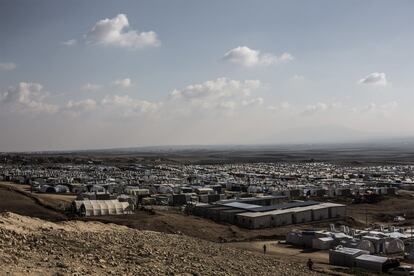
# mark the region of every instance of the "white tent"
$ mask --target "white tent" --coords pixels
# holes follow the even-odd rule
[[[367,251],[371,254],[374,254],[375,252],[375,246],[371,241],[367,240],[362,240],[358,243],[357,248],[359,249]]]
[[[391,254],[400,253],[404,252],[405,246],[404,247],[404,243],[402,240],[394,238],[387,238],[385,239],[384,250],[386,254]]]
[[[69,192],[69,188],[67,186],[63,185],[56,185],[55,188],[56,193],[67,193]]]
[[[78,213],[83,216],[88,216],[111,215],[115,215],[126,214],[130,212],[129,206],[129,202],[120,202],[117,200],[88,200],[86,199],[81,201],[75,201],[74,205]]]

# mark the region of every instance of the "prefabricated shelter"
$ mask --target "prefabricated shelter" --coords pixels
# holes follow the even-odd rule
[[[311,211],[312,209],[312,219],[313,221],[324,220],[329,218],[329,207],[323,204],[319,204],[319,205],[312,206]]]
[[[212,208],[217,206],[203,203],[198,203],[198,204],[194,206],[193,210],[193,214],[197,216],[204,217],[208,216],[207,215],[208,210],[206,209]]]
[[[414,260],[414,244],[411,244],[409,245],[405,248],[406,254],[407,259],[412,260]]]
[[[221,212],[231,210],[234,208],[223,206],[218,205],[212,208],[209,208],[207,209],[206,218],[211,219],[215,221],[219,221],[221,216]]]
[[[364,254],[355,258],[355,262],[356,266],[357,267],[377,272],[386,272],[388,269],[399,266],[399,262],[394,260],[389,259],[386,257],[377,256],[375,255]]]
[[[267,195],[269,196],[264,196],[254,197],[235,199],[225,200],[221,200],[217,202],[219,204],[226,205],[230,203],[234,203],[236,202],[246,204],[256,205],[263,206],[272,206],[286,202],[288,198],[285,196],[275,196]]]
[[[75,194],[79,194],[85,192],[87,192],[88,191],[87,186],[79,184],[70,184],[70,188],[71,192]]]
[[[337,249],[333,249],[329,251],[329,263],[332,265],[348,267],[354,267],[355,265],[355,259],[359,256],[365,254],[369,254],[369,252],[367,251],[362,250],[354,248],[340,247],[335,248]]]
[[[323,203],[325,207],[326,206],[327,206],[329,211],[329,218],[342,218],[346,216],[346,205],[333,203]]]
[[[329,219],[340,218],[345,217],[346,213],[346,207],[345,205],[327,202],[328,203],[322,203],[318,205],[313,206],[312,211],[312,219],[315,220],[320,220]]]
[[[155,205],[157,202],[155,197],[143,197],[141,203],[144,205]]]
[[[196,193],[201,195],[202,194],[214,194],[215,191],[211,188],[207,187],[198,187],[194,189]]]
[[[207,194],[207,199],[208,203],[211,203],[219,201],[221,197],[220,194],[209,194],[208,196]]]
[[[332,237],[323,237],[319,238],[314,238],[312,241],[312,248],[322,250],[327,250],[331,248],[333,244],[334,240]]]
[[[181,191],[181,193],[191,193],[193,192],[193,188],[191,187],[179,187]]]
[[[283,194],[288,197],[291,198],[296,198],[301,196],[302,195],[302,191],[298,189],[293,189],[291,190],[287,190],[283,191]]]
[[[129,186],[125,188],[125,192],[130,195],[139,196],[148,196],[150,193],[149,189],[144,189],[137,187]]]
[[[187,198],[185,194],[173,194],[171,200],[171,205],[175,206],[179,206],[184,205],[187,203]]]
[[[335,191],[335,195],[338,196],[351,196],[351,190],[348,188],[337,188]]]
[[[304,230],[306,231],[302,231],[302,235],[303,243],[304,247],[308,248],[312,248],[313,244],[313,240],[316,236],[316,231],[312,230]]]
[[[236,215],[237,219],[237,223],[242,227],[252,229],[257,229],[270,227],[271,216],[270,216],[269,212],[247,212],[239,214]]]
[[[294,224],[310,222],[312,221],[312,206],[307,206],[309,207],[298,207],[289,209],[289,211],[293,212],[292,223]]]
[[[170,201],[170,196],[172,195],[168,195],[160,194],[158,195],[154,195],[155,201],[156,199],[156,204],[159,205],[168,205]]]
[[[91,200],[109,200],[111,199],[111,195],[105,192],[84,192],[86,193],[79,194],[77,195],[77,199],[80,200],[88,199]]]
[[[220,213],[220,222],[225,222],[233,224],[236,224],[237,222],[237,214],[244,213],[245,211],[246,210],[236,209],[231,209],[229,210],[225,210]]]
[[[271,226],[272,227],[279,226],[288,225],[292,224],[293,220],[293,213],[291,210],[287,209],[283,210],[279,210],[271,211],[269,213],[271,217],[270,227]]]
[[[203,203],[209,203],[208,200],[208,194],[200,194],[199,197],[199,201]]]
[[[286,242],[289,244],[297,246],[304,246],[304,242],[303,237],[301,232],[294,232],[292,231],[288,233],[286,237]]]

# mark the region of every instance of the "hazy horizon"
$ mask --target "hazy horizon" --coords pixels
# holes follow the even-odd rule
[[[77,150],[172,145],[259,145],[268,144],[353,142],[414,136],[413,120],[414,82],[411,75],[414,70],[414,38],[412,10],[414,5],[413,1],[332,1],[326,0],[304,1],[224,1],[193,2],[181,0],[173,1],[80,1],[57,2],[50,0],[1,0],[0,6],[0,152]]]

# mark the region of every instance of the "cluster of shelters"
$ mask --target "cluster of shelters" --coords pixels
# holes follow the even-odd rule
[[[411,229],[397,228],[393,226],[387,227],[382,226],[379,228],[363,230],[357,229],[351,229],[346,226],[342,226],[337,230],[332,223],[329,231],[321,230],[292,231],[287,234],[286,241],[289,244],[301,247],[312,248],[318,250],[329,250],[329,259],[331,265],[351,267],[358,267],[377,272],[382,272],[386,271],[392,267],[398,266],[398,262],[391,258],[397,257],[401,258],[414,259],[414,247]]]
[[[341,204],[331,203],[322,203],[314,201],[293,201],[287,202],[287,197],[279,196],[266,196],[262,197],[257,197],[235,200],[227,200],[219,201],[214,204],[198,204],[194,206],[192,211],[194,215],[200,216],[220,222],[235,224],[244,228],[253,229],[257,229],[282,226],[286,225],[333,219],[345,218],[346,212],[346,206]]]
[[[398,267],[401,263],[396,259],[390,258],[382,256],[370,255],[368,251],[362,250],[360,249],[343,247],[339,246],[339,247],[329,251],[329,264],[337,266],[356,267],[379,273],[386,272],[390,269]]]
[[[283,195],[293,199],[304,196],[315,197],[327,197],[360,195],[368,192],[380,195],[394,195],[396,187],[414,187],[414,180],[413,166],[406,165],[392,166],[342,166],[321,162],[299,163],[259,163],[204,165],[167,164],[155,165],[132,164],[115,166],[103,165],[95,160],[81,163],[65,163],[43,164],[24,160],[17,164],[7,162],[2,164],[0,159],[0,180],[32,185],[34,189],[40,192],[53,192],[48,188],[63,184],[71,193],[77,193],[89,185],[107,185],[109,190],[115,187],[137,186],[144,189],[149,189],[151,194],[174,194],[192,192],[203,194],[210,194],[212,189],[217,194],[240,196],[244,194],[252,194]],[[201,202],[209,201],[206,196],[199,198]],[[61,189],[55,189],[55,192],[65,192]]]

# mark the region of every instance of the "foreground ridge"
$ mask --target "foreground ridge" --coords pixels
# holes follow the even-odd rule
[[[117,225],[94,222],[68,221],[70,222],[55,223],[11,213],[1,213],[0,218],[0,275],[5,273],[30,275],[44,274],[53,275],[83,275],[87,274],[98,275],[108,274],[145,275],[272,275],[312,275],[304,266],[279,260],[272,256],[267,256],[257,253],[248,252],[228,247],[224,244],[218,244],[181,235],[167,234],[149,231],[141,231]]]

